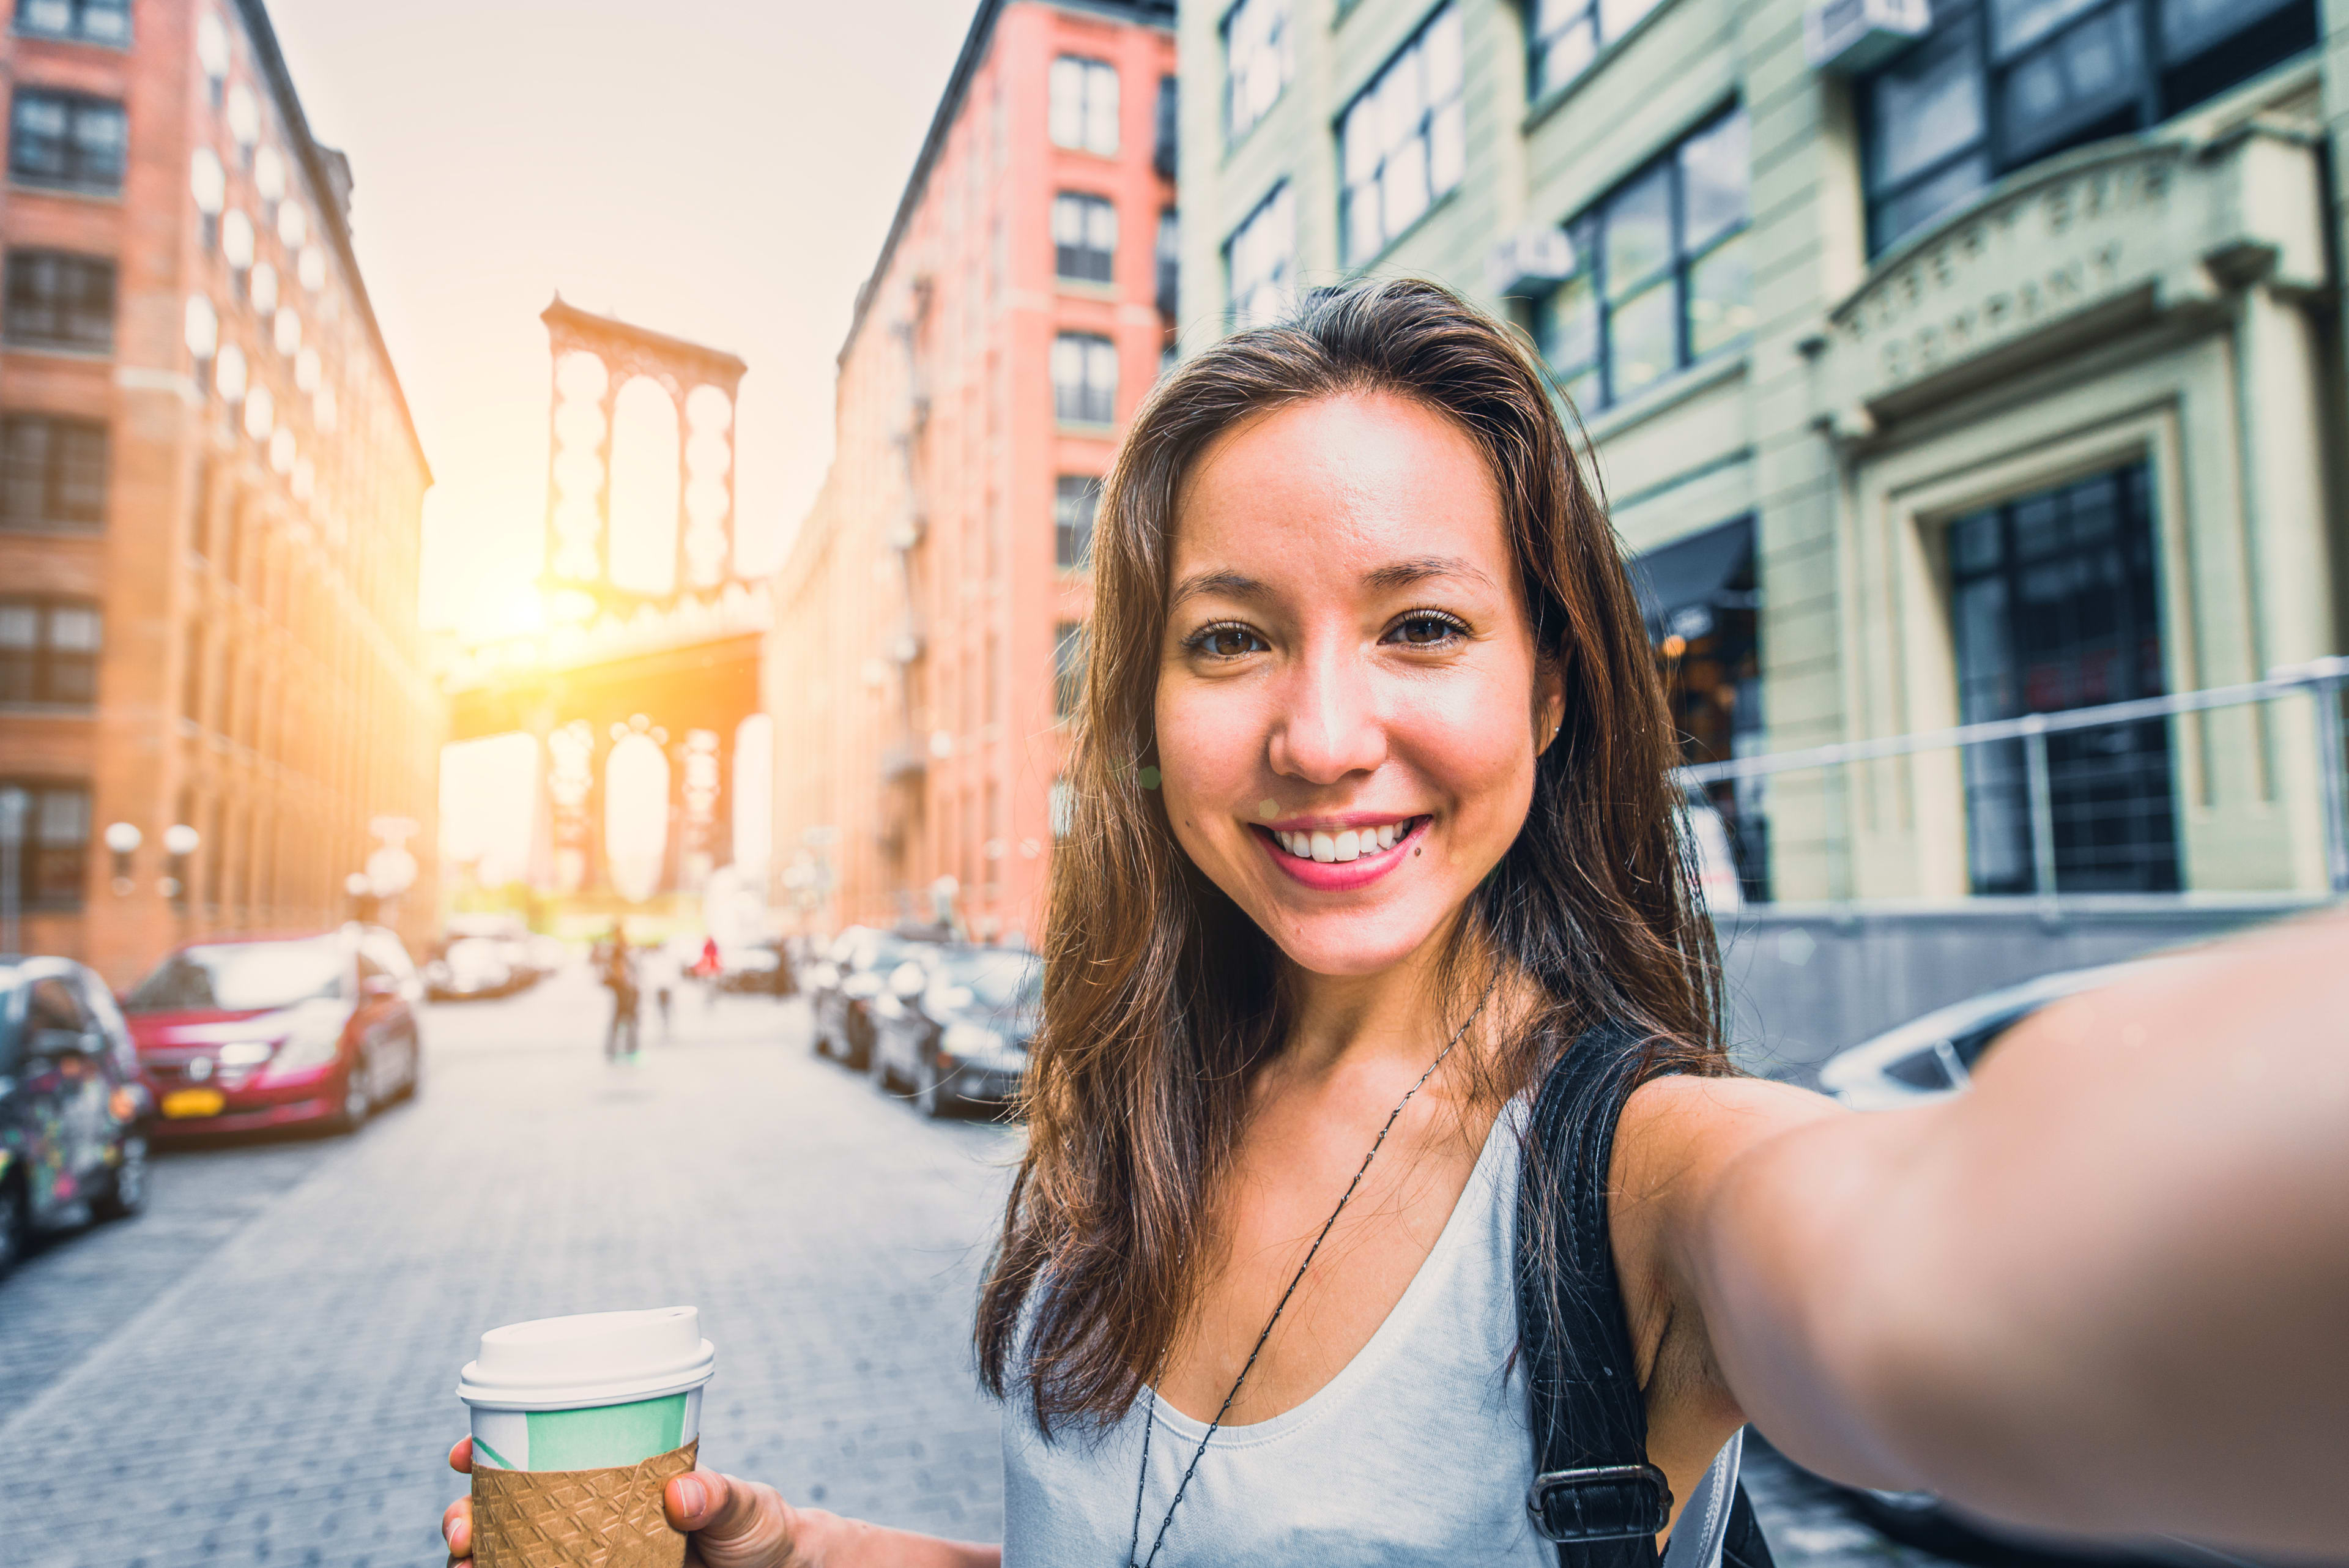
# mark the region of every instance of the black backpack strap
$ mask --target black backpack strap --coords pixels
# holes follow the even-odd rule
[[[1516,1226],[1516,1281],[1521,1351],[1526,1368],[1536,1475],[1526,1503],[1535,1529],[1557,1546],[1560,1568],[1657,1568],[1656,1539],[1671,1517],[1672,1500],[1664,1475],[1647,1459],[1645,1407],[1611,1248],[1608,1182],[1617,1121],[1632,1091],[1656,1074],[1644,1036],[1609,1023],[1587,1032],[1564,1053],[1541,1086],[1529,1122]],[[1768,1568],[1770,1559],[1741,1484],[1728,1516],[1724,1563],[1740,1568]]]

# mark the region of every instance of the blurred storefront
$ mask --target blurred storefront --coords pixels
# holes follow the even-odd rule
[[[1437,275],[1515,317],[1537,345],[1585,423],[1695,763],[2240,684],[2343,649],[2342,304],[2331,152],[2349,119],[2349,31],[2344,0],[1247,0],[1185,7],[1181,26],[1186,347],[1277,310],[1300,289],[1367,272]],[[1713,784],[1749,898],[1948,901],[2008,895],[2309,894],[2326,886],[2320,725],[2298,698],[2112,726],[2049,741],[2041,801],[2018,742]]]
[[[777,582],[761,685],[776,734],[774,864],[779,898],[806,930],[906,919],[955,925],[981,939],[1031,932],[1050,846],[1073,682],[1083,659],[1092,506],[1121,432],[1168,353],[1175,284],[1173,6],[1146,0],[982,0],[840,355],[835,460]]]
[[[259,0],[25,0],[0,44],[10,88],[8,182],[0,196],[5,316],[0,322],[0,946],[77,956],[124,984],[173,941],[211,931],[321,927],[358,912],[390,913],[419,935],[432,915],[433,889],[411,852],[431,842],[440,704],[423,674],[416,617],[419,505],[430,480],[350,246],[348,162],[314,140]]]

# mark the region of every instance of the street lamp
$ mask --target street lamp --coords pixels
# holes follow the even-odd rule
[[[160,885],[164,896],[176,901],[183,901],[187,892],[187,860],[200,846],[201,836],[197,829],[186,824],[174,824],[166,829],[162,836],[162,845],[167,856],[166,873]]]
[[[117,821],[108,826],[103,834],[103,841],[113,856],[112,888],[117,896],[128,895],[133,888],[131,875],[131,857],[143,842],[143,834],[136,825],[126,821]]]

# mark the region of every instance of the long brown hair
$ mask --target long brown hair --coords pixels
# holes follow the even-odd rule
[[[1209,441],[1247,418],[1302,400],[1363,390],[1405,395],[1453,420],[1482,450],[1499,491],[1539,655],[1564,679],[1563,730],[1539,759],[1528,819],[1475,895],[1453,951],[1492,954],[1530,981],[1535,1012],[1481,1054],[1477,1071],[1502,1097],[1532,1085],[1584,1027],[1613,1020],[1649,1038],[1651,1057],[1699,1072],[1724,1072],[1714,940],[1693,888],[1668,774],[1678,753],[1644,625],[1602,504],[1585,477],[1543,369],[1511,330],[1433,282],[1381,280],[1317,292],[1287,322],[1232,336],[1175,369],[1141,408],[1105,486],[1094,533],[1090,660],[1067,778],[1072,809],[1050,866],[1042,1012],[1023,1094],[1030,1134],[979,1305],[976,1334],[982,1378],[998,1397],[1020,1388],[1045,1432],[1070,1417],[1099,1424],[1121,1415],[1182,1326],[1201,1268],[1200,1214],[1244,1127],[1253,1075],[1283,1044],[1288,1022],[1278,947],[1183,853],[1142,770],[1154,760],[1154,713],[1173,531],[1185,477]]]

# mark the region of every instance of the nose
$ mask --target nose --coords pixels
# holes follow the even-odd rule
[[[1387,739],[1371,671],[1351,649],[1332,647],[1318,650],[1294,667],[1281,716],[1271,735],[1269,763],[1275,773],[1317,785],[1333,784],[1350,774],[1374,771],[1387,756]]]

